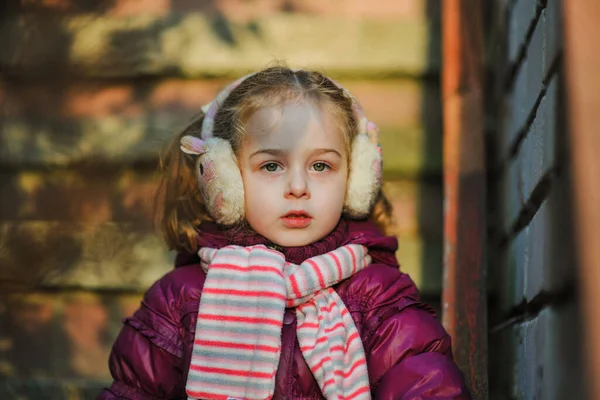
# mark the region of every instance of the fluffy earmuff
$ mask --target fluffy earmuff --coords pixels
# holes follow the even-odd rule
[[[196,166],[196,171],[201,192],[206,206],[212,218],[217,222],[223,225],[232,225],[244,218],[244,188],[240,170],[236,162],[235,155],[230,144],[226,140],[215,137],[204,140],[191,136],[185,136],[181,141],[181,148],[185,153],[198,155]]]
[[[344,207],[344,211],[348,216],[358,219],[368,216],[376,200],[381,184],[381,175],[382,155],[379,147],[371,142],[368,136],[363,134],[356,137],[352,146],[350,170],[347,185],[347,190]]]
[[[198,182],[209,214],[218,223],[224,225],[232,225],[243,220],[245,212],[244,188],[240,170],[234,153],[228,141],[213,136],[214,119],[219,107],[235,87],[252,75],[248,75],[237,80],[220,92],[214,100],[203,108],[205,115],[201,131],[201,138],[186,136],[181,139],[181,150],[186,153],[198,156],[197,167]],[[378,143],[378,133],[376,125],[367,119],[359,103],[344,89],[338,85],[352,99],[355,118],[358,124],[358,133],[353,141],[351,150],[349,175],[343,212],[352,218],[359,219],[368,216],[376,200],[381,186],[382,174],[382,153]]]

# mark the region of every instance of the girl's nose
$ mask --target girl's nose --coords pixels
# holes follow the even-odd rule
[[[288,186],[286,190],[286,197],[301,198],[310,198],[310,193],[308,183],[308,177],[305,171],[290,171],[289,174]]]

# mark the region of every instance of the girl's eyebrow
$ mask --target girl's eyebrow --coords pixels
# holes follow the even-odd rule
[[[248,158],[252,158],[258,155],[267,154],[267,155],[278,156],[286,155],[288,152],[288,150],[278,149],[259,149],[251,154]],[[316,156],[322,155],[324,154],[331,153],[338,156],[339,158],[343,158],[340,152],[334,149],[328,148],[322,148],[313,150],[311,155]]]
[[[316,149],[313,151],[313,155],[317,155],[316,156],[325,154],[329,153],[333,153],[333,154],[338,156],[339,158],[343,158],[340,152],[334,149],[327,148],[324,148],[320,149]]]
[[[265,154],[276,156],[280,156],[287,153],[287,151],[282,149],[259,149],[251,154],[248,158],[251,158],[258,155]]]

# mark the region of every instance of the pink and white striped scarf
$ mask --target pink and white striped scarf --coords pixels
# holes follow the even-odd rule
[[[272,399],[281,348],[281,330],[285,307],[296,307],[297,321],[297,334],[301,350],[326,399],[370,399],[369,381],[365,356],[360,336],[346,306],[331,286],[351,276],[372,262],[365,246],[351,244],[322,255],[311,258],[298,265],[286,262],[284,255],[261,245],[248,247],[228,246],[221,249],[203,248],[198,252],[207,275],[200,303],[191,363],[187,380],[186,391],[189,399]]]

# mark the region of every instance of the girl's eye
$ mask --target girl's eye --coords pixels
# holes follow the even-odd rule
[[[322,172],[329,168],[331,168],[325,163],[322,162],[318,162],[314,164],[313,163],[312,167],[314,170],[318,172]]]
[[[279,166],[277,163],[269,162],[271,163],[264,164],[262,168],[267,171],[270,172],[275,172],[278,170]]]

